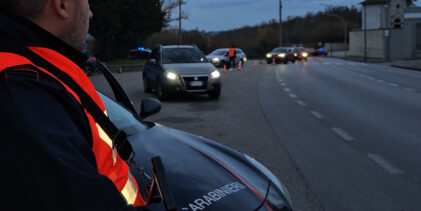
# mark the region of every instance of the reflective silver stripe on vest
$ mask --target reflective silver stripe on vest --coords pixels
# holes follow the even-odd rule
[[[129,176],[126,184],[124,187],[121,192],[126,199],[128,204],[131,205],[133,205],[135,202],[137,194],[137,189],[134,182],[133,181],[132,176],[130,173],[130,169],[128,174]]]

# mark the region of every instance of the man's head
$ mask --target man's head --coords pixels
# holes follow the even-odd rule
[[[89,19],[93,17],[89,7],[88,0],[1,0],[0,5],[0,11],[12,13],[25,17],[37,24],[64,41],[76,49],[83,50],[86,46],[86,37],[89,27]]]

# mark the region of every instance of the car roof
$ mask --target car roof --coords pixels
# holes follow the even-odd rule
[[[228,48],[221,48],[213,50],[215,51],[220,50],[224,50],[228,51],[230,49]],[[237,50],[241,50],[242,52],[242,49],[240,48],[234,48]]]
[[[192,48],[192,49],[196,47],[189,45],[168,45],[166,46],[162,46],[162,48]]]

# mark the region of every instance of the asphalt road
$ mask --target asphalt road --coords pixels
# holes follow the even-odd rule
[[[380,65],[359,63],[327,58],[308,60],[309,62],[275,66],[264,64],[253,67],[250,61],[241,71],[233,70],[222,75],[223,87],[220,100],[209,100],[207,96],[187,96],[164,102],[162,112],[147,119],[212,139],[255,157],[275,173],[290,191],[296,210],[421,210],[421,138],[421,94],[421,73]],[[142,98],[155,96],[143,92],[140,72],[115,74],[129,94],[137,109]],[[99,77],[92,77],[92,81],[99,81]],[[101,83],[95,83],[101,88]]]
[[[302,172],[311,188],[326,210],[421,210],[421,138],[421,96],[420,73],[381,65],[359,63],[333,59],[319,60],[267,68],[260,83],[259,91],[263,109],[270,123]]]

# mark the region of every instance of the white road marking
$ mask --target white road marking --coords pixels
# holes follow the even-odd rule
[[[292,98],[296,98],[298,97],[294,94],[290,94],[288,95]]]
[[[328,65],[332,64],[330,62],[325,62],[324,64]]]
[[[341,128],[331,128],[333,132],[334,132],[342,138],[347,141],[351,141],[355,139],[344,130]]]
[[[311,114],[317,119],[322,119],[323,117],[324,116],[319,113],[320,112],[314,111],[310,111]]]
[[[304,107],[308,105],[304,102],[300,100],[297,100],[297,103],[302,106]]]
[[[374,78],[370,76],[366,77],[371,80],[374,80]]]
[[[398,87],[400,85],[393,83],[389,83],[389,85],[394,87]]]
[[[281,81],[280,74],[277,70],[276,73],[276,78],[279,80],[277,81]]]
[[[285,88],[283,89],[287,92],[288,92],[292,91],[288,88]]]
[[[285,83],[281,83],[280,85],[284,87],[285,87]]]
[[[404,88],[404,89],[411,92],[416,92],[416,89],[407,87]]]
[[[404,172],[395,166],[380,155],[376,154],[368,154],[367,156],[371,159],[376,163],[386,170],[391,174],[403,174]]]
[[[334,64],[338,65],[342,65],[342,63],[338,63],[340,62]]]
[[[376,80],[381,83],[385,83],[385,81],[380,79]]]

